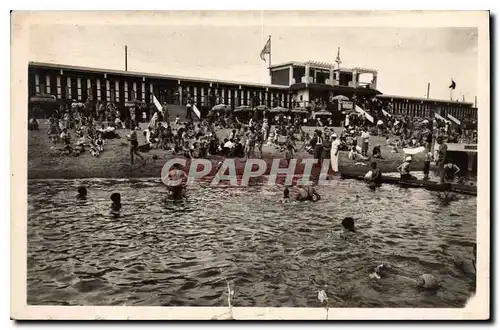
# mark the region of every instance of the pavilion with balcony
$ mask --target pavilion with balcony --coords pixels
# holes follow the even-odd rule
[[[298,106],[306,108],[317,108],[319,107],[334,110],[339,110],[343,108],[339,102],[332,102],[333,97],[341,95],[351,99],[368,99],[382,93],[377,90],[377,71],[373,69],[363,68],[358,67],[352,68],[340,68],[334,64],[321,62],[309,61],[305,62],[289,62],[270,66],[271,84],[278,85],[288,86],[294,102]],[[367,82],[365,76],[369,76]]]

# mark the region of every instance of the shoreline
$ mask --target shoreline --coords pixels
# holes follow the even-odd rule
[[[141,160],[137,159],[134,165],[130,165],[129,146],[126,137],[129,131],[122,129],[116,131],[120,137],[116,139],[105,140],[104,151],[99,157],[91,156],[87,150],[78,157],[60,155],[53,149],[62,147],[62,143],[55,146],[50,143],[44,123],[40,123],[40,131],[28,131],[28,163],[27,180],[54,179],[89,179],[93,178],[114,179],[135,179],[161,177],[162,168],[166,161],[175,157],[184,158],[183,156],[173,155],[171,151],[156,149],[141,154],[146,160],[143,166]],[[340,151],[339,160],[339,172],[351,175],[363,175],[368,171],[371,160],[361,161],[348,160],[348,151]],[[397,167],[403,162],[404,153],[390,153],[389,149],[382,145],[382,152],[386,159],[376,160],[379,167],[383,173],[390,173],[395,172]],[[284,152],[271,146],[264,145],[262,159],[266,161],[267,167],[265,174],[270,170],[273,160],[279,160],[280,168],[287,167]],[[297,162],[295,174],[304,174],[304,166],[302,162],[306,159],[313,159],[312,155],[302,150],[295,153],[294,158]],[[412,171],[423,171],[424,154],[414,155],[414,161],[412,165]],[[207,159],[212,163],[211,175],[216,173],[217,164],[225,159],[223,156],[211,156]],[[245,166],[243,158],[226,158],[235,160],[237,174],[241,173]],[[375,136],[371,138],[370,145],[382,144],[383,138]],[[311,176],[318,175],[321,167],[313,167]],[[224,130],[217,134],[222,137],[228,134],[229,130]],[[140,144],[146,139],[139,133]],[[328,166],[328,175],[334,174],[330,166]],[[333,128],[337,133],[341,132],[342,128]]]

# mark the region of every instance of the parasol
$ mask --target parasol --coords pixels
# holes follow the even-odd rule
[[[332,116],[332,113],[326,110],[321,110],[317,112],[316,111],[315,116]]]
[[[254,108],[254,109],[258,111],[264,111],[269,110],[269,107],[268,107],[264,105],[259,105]]]
[[[144,104],[144,102],[142,101],[137,100],[133,99],[135,100],[130,100],[125,103],[125,106],[128,107],[133,107],[140,104]]]
[[[57,101],[55,96],[54,95],[46,94],[38,94],[33,96],[29,99],[31,103],[32,102],[42,102],[52,103]]]
[[[80,102],[73,102],[72,104],[71,102],[71,107],[84,107],[85,105],[84,103]]]
[[[241,105],[235,108],[235,112],[251,111],[253,109],[249,106],[245,105]]]
[[[292,113],[299,114],[307,115],[310,113],[304,108],[295,108],[291,110]]]
[[[211,111],[215,112],[220,111],[227,111],[231,109],[232,108],[228,105],[224,104],[219,104],[212,107]]]
[[[277,106],[279,107],[275,107],[269,110],[269,112],[274,113],[284,113],[289,111],[289,109],[281,107]]]
[[[343,95],[337,95],[333,97],[332,96],[332,100],[345,101],[349,101],[351,100],[347,97]]]

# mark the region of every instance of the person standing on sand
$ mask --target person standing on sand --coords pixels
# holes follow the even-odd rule
[[[331,160],[331,164],[332,170],[336,173],[338,172],[339,154],[340,141],[335,133],[333,133],[331,137],[332,140],[331,145],[331,157],[330,155]]]
[[[135,155],[141,159],[143,161],[144,161],[144,157],[141,155],[140,154],[138,150],[138,142],[137,133],[135,129],[133,127],[130,134],[128,137],[128,138],[130,142],[130,149],[131,165],[133,165],[134,161],[134,155]]]
[[[368,129],[364,129],[361,135],[362,141],[362,155],[366,157],[368,152],[369,145],[369,141],[370,133],[369,135]]]

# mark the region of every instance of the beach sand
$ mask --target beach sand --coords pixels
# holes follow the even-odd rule
[[[121,137],[117,139],[105,139],[104,151],[97,157],[92,156],[87,148],[84,153],[77,157],[60,155],[52,149],[64,147],[62,141],[55,146],[50,142],[47,132],[47,125],[45,120],[39,120],[39,131],[28,131],[28,179],[66,179],[89,178],[125,178],[160,177],[162,168],[166,160],[173,158],[172,152],[159,149],[154,149],[142,154],[147,161],[143,164],[138,158],[133,165],[130,165],[129,144],[126,137],[130,130],[121,129],[115,130]],[[404,153],[390,153],[389,148],[385,146],[385,139],[381,137],[370,137],[370,151],[377,142],[381,145],[382,153],[386,160],[376,160],[383,173],[394,172],[404,158]],[[362,175],[368,171],[370,161],[357,162],[349,160],[346,152],[340,152],[339,171]],[[264,145],[263,150],[263,157],[270,165],[273,159],[282,159],[280,167],[285,167],[284,153],[271,146]],[[420,171],[423,167],[424,153],[414,156],[412,171]],[[313,157],[303,150],[296,153],[295,157],[299,165],[303,159]],[[231,129],[222,129],[217,134],[220,139],[229,135]],[[139,144],[143,144],[145,140],[142,132],[138,132]],[[209,157],[215,163],[221,162],[222,157]],[[72,143],[76,141],[75,131],[71,130]],[[311,133],[316,127],[305,127],[304,130]],[[342,128],[334,128],[337,134],[341,133]],[[298,143],[297,149],[302,149],[302,144]],[[243,160],[239,159],[237,164],[243,164]],[[158,156],[156,160],[152,159],[154,155]],[[140,126],[145,129],[146,124]]]

